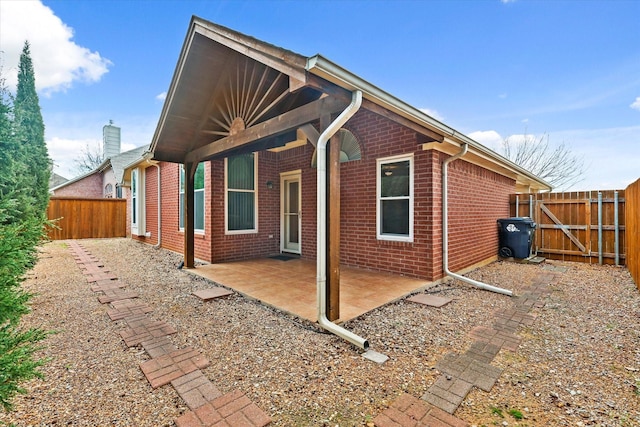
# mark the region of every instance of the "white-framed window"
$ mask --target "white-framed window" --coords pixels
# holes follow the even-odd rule
[[[113,198],[113,186],[111,183],[107,183],[104,190],[104,197],[107,198]]]
[[[131,198],[132,202],[131,223],[131,230],[133,235],[141,235],[145,234],[144,217],[144,169],[136,168],[131,171]]]
[[[229,157],[225,159],[225,222],[227,234],[255,233],[259,230],[257,224],[258,216],[257,189],[257,153],[248,153]]]
[[[413,155],[404,155],[380,159],[377,160],[377,238],[381,240],[402,241],[409,242],[413,241],[414,205],[413,195],[414,189]]]
[[[194,231],[204,232],[205,203],[204,192],[204,163],[198,163],[194,177]],[[184,165],[180,164],[179,211],[179,228],[183,231],[184,225],[185,175]]]

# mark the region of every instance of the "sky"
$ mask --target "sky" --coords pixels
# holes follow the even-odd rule
[[[551,144],[563,143],[584,161],[587,174],[572,190],[623,189],[640,176],[640,0],[415,0],[255,1],[137,0],[0,0],[0,73],[10,91],[15,91],[18,61],[26,39],[30,44],[48,148],[55,172],[68,178],[77,176],[76,160],[85,148],[96,149],[102,145],[102,127],[111,121],[121,128],[123,152],[151,142],[192,14],[306,56],[319,54],[499,153],[502,140],[519,141],[526,135],[538,138],[547,135]]]

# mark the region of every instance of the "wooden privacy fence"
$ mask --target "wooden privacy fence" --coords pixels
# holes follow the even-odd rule
[[[626,264],[627,254],[625,250],[626,238],[626,231],[625,190],[589,191],[575,192],[519,194],[510,196],[510,211],[512,216],[524,216],[531,217],[537,225],[532,249],[539,254],[548,258],[579,262],[622,265]]]
[[[93,238],[126,237],[126,199],[111,199],[107,198],[95,199],[60,197],[53,196],[50,200],[47,211],[48,220],[56,220],[57,228],[51,228],[48,234],[50,239],[55,240]]]
[[[626,207],[627,230],[626,228],[627,253],[627,266],[637,286],[640,290],[640,178],[625,189],[627,202]]]

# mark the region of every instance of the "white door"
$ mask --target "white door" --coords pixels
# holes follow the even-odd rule
[[[301,171],[295,171],[281,174],[281,251],[301,254]]]

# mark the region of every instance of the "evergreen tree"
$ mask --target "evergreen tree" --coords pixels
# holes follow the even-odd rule
[[[36,248],[44,236],[46,204],[42,205],[43,201],[48,200],[48,185],[44,188],[35,186],[32,165],[36,163],[45,165],[46,174],[40,174],[40,178],[49,173],[46,145],[43,152],[42,147],[29,148],[24,135],[29,134],[25,128],[19,129],[16,120],[15,103],[6,89],[0,70],[0,406],[6,410],[11,409],[11,401],[15,394],[25,392],[19,383],[41,375],[38,369],[45,361],[35,359],[36,344],[46,337],[46,332],[38,329],[22,329],[19,323],[21,316],[29,312],[28,303],[31,295],[20,288],[26,271],[34,265],[37,257]],[[20,113],[24,124],[28,115],[24,106]],[[29,66],[32,78],[34,70]],[[28,59],[28,45],[24,45],[27,49],[26,55]],[[44,146],[44,138],[42,133],[42,146]],[[38,107],[37,115],[41,118]]]
[[[26,179],[31,181],[32,185],[28,187],[32,190],[36,211],[44,213],[47,207],[49,198],[48,189],[51,170],[51,162],[49,158],[44,136],[45,129],[35,83],[35,75],[31,58],[29,42],[25,42],[19,64],[17,89],[14,104],[14,114],[15,134],[21,144],[20,151],[26,160],[27,172]]]

